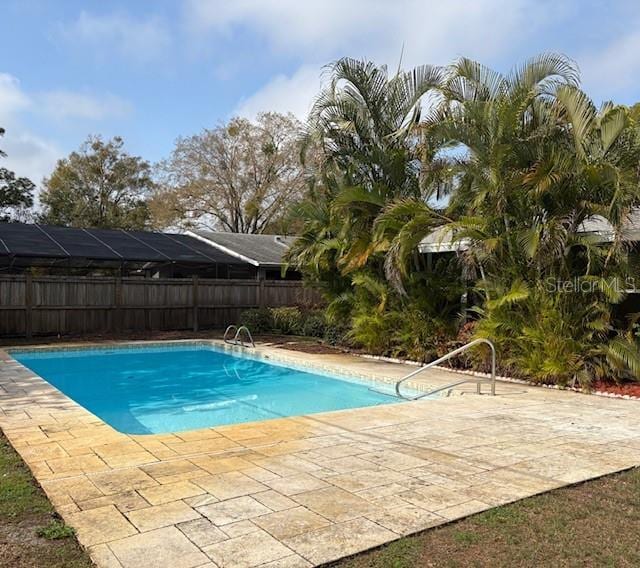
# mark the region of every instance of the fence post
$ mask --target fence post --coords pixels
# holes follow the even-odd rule
[[[25,334],[27,338],[31,338],[33,334],[33,281],[31,273],[27,273],[25,283]]]
[[[147,276],[143,280],[143,303],[144,307],[143,311],[144,319],[144,328],[146,332],[151,330],[150,316],[150,312],[149,308],[150,304],[149,289],[149,284]]]
[[[114,332],[121,332],[123,329],[122,297],[123,295],[122,278],[118,276],[115,280],[114,291]]]
[[[257,289],[258,296],[258,304],[260,308],[264,308],[266,304],[265,293],[265,288],[266,270],[263,268],[258,268],[258,291]]]
[[[194,274],[193,279],[193,288],[192,292],[193,304],[193,331],[195,332],[199,331],[199,327],[198,314],[199,311],[198,306],[199,301],[198,294],[198,276]]]

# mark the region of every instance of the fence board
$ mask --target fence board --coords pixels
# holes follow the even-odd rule
[[[3,275],[0,279],[0,336],[18,336],[93,333],[108,333],[120,331],[171,330],[218,328],[237,321],[242,310],[262,306],[269,307],[318,304],[322,301],[318,292],[296,281],[277,281],[198,279],[138,279],[134,278]]]

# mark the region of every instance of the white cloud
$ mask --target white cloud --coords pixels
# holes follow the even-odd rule
[[[127,101],[115,95],[107,93],[96,94],[69,90],[63,88],[40,92],[27,91],[20,84],[17,78],[5,73],[0,73],[0,124],[6,131],[5,136],[0,139],[0,148],[7,153],[7,157],[1,159],[0,166],[14,170],[18,176],[27,176],[38,185],[45,176],[50,175],[56,161],[65,154],[55,139],[55,128],[64,121],[65,129],[70,122],[96,121],[127,117],[132,111],[132,105]],[[162,21],[155,17],[135,19],[124,13],[115,13],[100,17],[82,10],[75,20],[58,26],[58,36],[82,49],[94,48],[98,54],[116,52],[130,60],[146,62],[164,53],[171,44],[170,35]],[[54,132],[45,136],[28,125],[36,123],[41,124],[45,119]]]
[[[402,52],[404,68],[426,63],[445,64],[462,55],[482,60],[515,62],[520,57],[531,54],[528,44],[532,42],[540,28],[559,15],[566,0],[474,0],[449,0],[445,2],[426,2],[422,0],[326,0],[322,2],[293,0],[236,0],[232,2],[211,2],[207,0],[187,0],[185,15],[187,26],[193,36],[223,39],[232,42],[251,32],[273,53],[299,61],[299,67],[290,74],[274,76],[255,93],[239,103],[236,111],[247,116],[268,108],[292,112],[303,118],[319,88],[322,65],[343,56],[362,57],[386,64],[393,70],[398,64]]]
[[[61,149],[53,142],[43,138],[23,129],[7,128],[6,134],[0,141],[1,147],[7,154],[7,158],[1,158],[0,165],[15,172],[17,176],[27,177],[39,186],[44,177],[50,175],[57,161],[62,155]]]
[[[28,108],[30,104],[30,100],[22,91],[20,87],[19,82],[15,77],[5,73],[0,73],[0,126],[6,125],[14,114]]]
[[[237,30],[247,27],[264,40],[271,49],[298,56],[313,56],[314,60],[343,55],[364,56],[390,63],[397,62],[403,43],[416,61],[441,63],[460,53],[493,54],[514,40],[522,41],[533,34],[540,23],[548,20],[545,5],[550,1],[508,0],[450,0],[446,2],[426,2],[422,0],[326,0],[322,2],[293,0],[236,0],[232,2],[213,2],[206,0],[188,0],[186,7],[186,19],[191,31],[198,33],[212,32],[231,38]]]
[[[18,114],[25,112],[35,112],[44,115],[48,118],[58,120],[70,118],[76,119],[99,120],[124,117],[131,113],[133,108],[130,102],[120,97],[111,94],[95,95],[67,90],[54,90],[41,93],[29,94],[23,90],[18,79],[8,73],[0,73],[0,124],[6,124],[12,122]]]
[[[48,176],[63,153],[56,142],[31,130],[26,126],[27,118],[37,116],[40,123],[44,117],[54,123],[65,120],[86,121],[95,121],[126,116],[132,111],[131,103],[113,95],[96,96],[65,90],[59,90],[40,93],[28,93],[22,87],[18,79],[9,74],[0,73],[0,126],[6,129],[5,137],[0,138],[0,147],[8,156],[0,159],[0,165],[13,171],[19,176],[24,176],[39,184],[44,176]]]
[[[101,54],[110,53],[114,51],[119,52],[122,56],[133,59],[139,62],[147,62],[156,58],[165,52],[171,43],[171,36],[164,23],[157,16],[142,20],[136,20],[124,13],[114,13],[102,16],[93,15],[83,10],[75,21],[61,26],[61,36],[67,41],[91,46]]]
[[[56,120],[77,119],[102,120],[108,118],[122,118],[132,113],[132,105],[127,101],[114,95],[96,96],[64,90],[58,90],[45,93],[39,96],[39,110],[48,116]]]
[[[50,173],[61,153],[55,143],[31,132],[22,125],[22,114],[29,111],[34,107],[32,99],[21,87],[19,81],[14,77],[5,73],[0,73],[0,124],[6,131],[4,136],[0,140],[0,148],[8,155],[0,160],[0,166],[5,167],[13,171],[19,176],[27,177],[38,184],[44,176]]]
[[[284,113],[291,112],[301,120],[306,119],[313,99],[318,93],[321,86],[319,66],[309,65],[300,68],[292,76],[282,75],[277,75],[256,93],[240,102],[232,114],[253,118],[261,111],[274,111]]]
[[[212,30],[223,34],[232,35],[236,26],[248,25],[265,37],[271,45],[285,49],[317,47],[321,44],[338,46],[335,42],[358,31],[351,29],[354,20],[363,23],[375,16],[377,1],[357,0],[346,1],[330,0],[319,2],[292,0],[236,0],[232,2],[211,2],[207,0],[189,0],[186,5],[187,23],[193,31],[205,32]]]

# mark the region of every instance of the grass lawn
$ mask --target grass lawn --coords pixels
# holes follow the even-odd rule
[[[46,568],[83,568],[93,566],[88,555],[80,548],[71,529],[65,525],[53,512],[53,508],[42,491],[35,482],[29,470],[10,445],[4,436],[0,433],[0,566],[16,568]]]
[[[333,564],[337,568],[388,568],[488,566],[495,567],[640,567],[640,467],[632,470],[548,493],[494,509],[418,535],[402,539],[382,548]]]

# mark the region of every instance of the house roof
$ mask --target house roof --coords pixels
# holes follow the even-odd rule
[[[452,252],[464,250],[468,247],[470,241],[463,239],[458,241],[454,241],[452,231],[444,227],[439,227],[420,241],[419,250],[422,253],[435,253]],[[601,216],[593,216],[584,221],[580,232],[586,234],[591,234],[599,238],[601,242],[611,242],[614,238],[614,231],[612,226],[606,219]],[[633,210],[629,217],[623,225],[622,234],[623,239],[630,241],[640,241],[640,208]]]
[[[190,236],[178,234],[138,231],[72,228],[35,224],[11,223],[0,223],[0,257],[63,260],[114,262],[161,262],[211,264],[211,263],[242,264],[239,259]]]
[[[283,257],[295,239],[295,237],[286,237],[278,235],[251,234],[207,231],[195,230],[186,233],[227,253],[256,266],[279,267],[284,263]]]
[[[606,219],[601,216],[594,216],[584,221],[581,230],[585,233],[589,233],[597,235],[603,238],[603,242],[608,242],[612,241],[615,235],[612,225]],[[640,209],[634,209],[623,225],[622,232],[622,237],[628,241],[640,241]]]
[[[463,240],[454,242],[451,230],[445,227],[438,227],[421,241],[418,247],[421,253],[433,253],[450,252],[464,250],[469,244]]]

